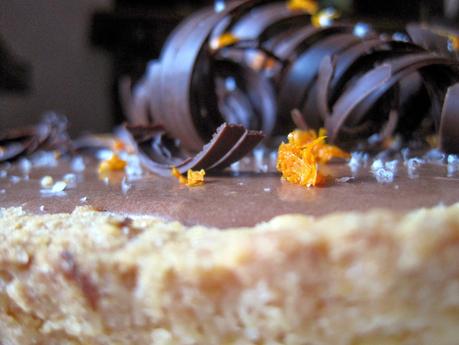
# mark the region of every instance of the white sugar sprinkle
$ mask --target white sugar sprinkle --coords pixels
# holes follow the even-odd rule
[[[225,1],[223,0],[215,0],[214,5],[214,9],[216,13],[219,13],[225,10]]]
[[[277,151],[272,151],[269,156],[270,158],[270,163],[272,167],[276,167],[277,163],[277,159],[278,155]]]
[[[31,159],[33,167],[56,167],[58,162],[57,161],[56,155],[54,152],[50,151],[41,151],[32,155]]]
[[[412,151],[408,148],[404,148],[401,150],[401,154],[404,162],[405,162],[409,159],[411,152]]]
[[[71,167],[72,171],[77,172],[83,172],[85,169],[86,168],[84,160],[81,156],[78,156],[73,158],[70,165],[71,165]]]
[[[51,191],[52,193],[56,193],[63,192],[67,187],[67,183],[64,181],[58,181],[52,186]]]
[[[381,168],[373,172],[374,175],[378,183],[386,184],[387,183],[392,183],[394,179],[394,174],[391,172],[387,170]]]
[[[387,162],[383,162],[381,159],[377,159],[372,163],[371,168],[372,173],[375,177],[378,183],[382,183],[384,184],[393,182],[397,172],[398,164],[397,160]]]
[[[264,188],[264,191],[267,192],[271,192],[271,188]]]
[[[263,147],[259,147],[253,151],[254,157],[257,170],[263,171],[263,172],[267,171],[268,166],[263,162],[264,160],[265,150]]]
[[[123,194],[125,194],[131,189],[132,185],[127,182],[126,177],[123,177],[122,181],[121,182],[121,190]]]
[[[393,160],[385,163],[385,168],[394,173],[396,173],[398,168],[398,160]]]
[[[113,152],[110,150],[106,149],[102,149],[98,151],[97,150],[96,157],[100,160],[105,160],[109,159],[113,156]]]
[[[122,158],[127,162],[126,170],[125,168],[126,173],[130,180],[140,178],[143,174],[143,170],[141,166],[140,160],[138,156],[139,155],[126,155],[128,156]]]
[[[41,179],[40,184],[42,188],[47,188],[47,189],[51,188],[54,182],[52,177],[50,176],[45,176]]]
[[[88,198],[89,197],[85,196],[81,198],[80,199],[81,204],[82,203],[86,203],[88,199]]]
[[[437,149],[432,149],[425,154],[424,159],[430,163],[439,164],[443,164],[444,160],[445,160],[446,156],[443,152]]]
[[[32,168],[32,163],[26,158],[22,158],[19,163],[19,167],[23,175],[29,175],[30,172]]]
[[[69,174],[64,175],[63,180],[67,185],[68,188],[75,188],[77,184],[77,179],[76,175],[72,173],[67,173]]]
[[[337,182],[340,183],[347,183],[352,181],[356,178],[355,177],[351,177],[345,176],[346,177],[341,177],[336,179]]]
[[[40,211],[43,212],[45,211],[45,206],[43,205],[42,204],[39,208]]]
[[[240,168],[240,162],[234,162],[236,163],[232,163],[230,166],[230,170],[233,172],[239,172]]]
[[[411,158],[405,161],[405,165],[407,169],[407,173],[409,178],[412,179],[419,177],[418,170],[417,172],[418,168],[422,165],[426,163],[425,162],[424,160],[420,158],[414,157],[415,158]]]
[[[351,158],[348,163],[348,165],[353,175],[356,175],[359,171],[361,167],[366,167],[368,163],[369,156],[367,153],[361,152],[352,152],[351,154]]]
[[[447,160],[448,163],[447,168],[447,176],[449,177],[453,177],[459,170],[459,155],[457,155],[449,154]]]

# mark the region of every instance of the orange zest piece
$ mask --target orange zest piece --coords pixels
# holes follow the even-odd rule
[[[220,36],[216,38],[211,40],[210,44],[210,48],[215,51],[222,48],[232,45],[233,45],[240,41],[237,37],[230,33],[225,33]]]
[[[173,167],[171,173],[171,175],[177,178],[181,185],[182,184],[187,184],[187,178],[181,175],[177,168]]]
[[[171,175],[177,178],[180,183],[191,187],[194,186],[199,186],[203,184],[204,184],[205,171],[202,169],[198,171],[194,171],[190,169],[187,171],[187,175],[186,177],[181,174],[180,173],[176,167],[172,168]]]
[[[115,139],[112,145],[112,149],[114,152],[118,152],[127,151],[126,145],[125,144],[122,140],[118,139]]]
[[[122,170],[126,167],[127,163],[117,155],[113,154],[111,157],[101,162],[100,163],[98,169],[99,174],[106,174],[112,171],[118,171]]]
[[[350,158],[348,153],[333,145],[325,144],[325,130],[319,130],[319,135],[313,130],[295,130],[288,135],[288,142],[281,144],[278,151],[277,170],[281,172],[284,179],[292,183],[298,184],[307,187],[324,185],[326,181],[326,176],[322,175],[319,170],[319,163],[326,163],[335,158]]]
[[[252,59],[250,64],[253,69],[258,70],[265,69],[269,69],[267,70],[274,68],[276,65],[276,60],[270,57],[268,57],[261,53],[257,53]]]
[[[309,14],[314,14],[318,12],[319,8],[317,1],[313,0],[289,0],[287,4],[288,9],[292,10],[293,11],[298,10],[303,11]]]
[[[449,39],[451,43],[451,46],[454,51],[459,51],[459,36],[455,35],[449,35]]]

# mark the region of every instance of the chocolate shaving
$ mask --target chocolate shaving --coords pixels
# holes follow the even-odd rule
[[[439,132],[440,146],[444,151],[452,153],[459,154],[459,133],[457,129],[459,128],[459,83],[458,83],[448,89],[445,98],[444,106],[443,107]]]
[[[407,25],[406,29],[409,35],[413,42],[421,46],[427,50],[433,51],[438,53],[446,57],[458,58],[457,52],[450,48],[450,38],[447,36],[456,36],[458,33],[450,33],[447,29],[441,28],[436,29],[426,24],[411,23]]]
[[[26,155],[29,155],[39,150],[59,150],[65,152],[69,150],[70,144],[69,138],[67,132],[67,120],[55,114],[48,114],[40,123],[34,126],[20,129],[11,129],[0,134],[0,163],[16,160]]]
[[[210,141],[205,145],[199,153],[194,156],[188,156],[183,148],[177,141],[168,136],[161,126],[137,126],[125,125],[127,139],[138,151],[142,164],[150,171],[161,176],[170,176],[172,167],[177,168],[180,173],[184,174],[190,169],[195,170],[204,169],[208,171],[221,170],[238,161],[253,149],[263,138],[262,132],[258,131],[248,130],[242,126],[238,125],[232,125],[224,123],[217,130]]]

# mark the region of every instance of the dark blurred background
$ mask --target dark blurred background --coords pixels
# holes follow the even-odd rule
[[[71,131],[75,134],[86,130],[97,131],[108,131],[116,123],[122,120],[122,114],[117,95],[118,79],[128,74],[134,81],[141,76],[148,61],[158,56],[162,45],[168,34],[180,20],[198,8],[213,2],[204,0],[196,1],[103,0],[59,1],[55,0],[0,0],[0,129],[36,122],[45,111],[51,110],[67,115],[71,122]],[[358,20],[369,20],[382,29],[392,31],[402,29],[405,23],[414,20],[424,20],[456,25],[459,18],[459,0],[323,0],[323,5],[334,5],[347,15]]]

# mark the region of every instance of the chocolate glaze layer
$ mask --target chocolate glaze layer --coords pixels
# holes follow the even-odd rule
[[[15,184],[8,178],[0,178],[0,190],[5,189],[4,194],[0,193],[0,207],[22,206],[27,210],[37,213],[71,212],[76,206],[89,205],[101,210],[126,214],[153,215],[169,220],[176,220],[189,225],[200,224],[222,228],[240,226],[252,226],[260,222],[267,221],[278,215],[297,213],[315,216],[325,215],[332,212],[365,211],[375,208],[385,208],[399,212],[403,212],[415,208],[436,206],[440,203],[448,205],[459,201],[459,173],[452,177],[447,177],[446,165],[424,165],[419,168],[419,177],[414,179],[408,177],[404,165],[400,166],[398,175],[392,184],[378,184],[367,168],[362,168],[359,176],[347,182],[333,182],[326,187],[309,189],[281,181],[280,176],[274,172],[272,165],[267,173],[258,173],[253,159],[241,162],[239,173],[225,172],[217,176],[206,177],[206,182],[203,186],[190,188],[179,184],[175,178],[170,178],[148,175],[136,181],[129,182],[132,187],[124,194],[120,186],[123,174],[119,173],[112,173],[108,185],[97,176],[97,162],[87,160],[86,170],[79,176],[76,188],[65,191],[64,195],[45,195],[40,192],[40,179],[46,175],[51,175],[56,180],[71,171],[68,162],[62,160],[57,168],[32,168],[29,181],[22,180]],[[324,171],[336,178],[351,177],[347,164],[329,164]],[[9,175],[21,173],[13,169],[9,171]],[[86,197],[85,203],[79,200]]]

